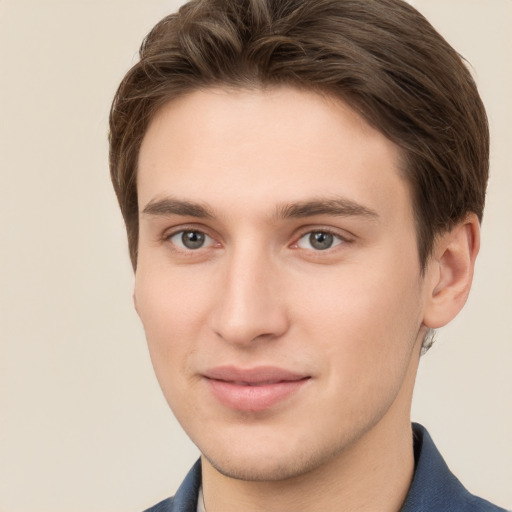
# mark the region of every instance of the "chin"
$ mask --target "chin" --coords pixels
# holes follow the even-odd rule
[[[261,446],[257,442],[254,446],[255,451],[251,453],[248,449],[238,450],[232,447],[228,452],[209,453],[202,452],[203,456],[211,466],[224,476],[238,480],[260,482],[282,481],[296,478],[315,470],[332,460],[336,455],[329,446],[324,449],[318,445],[313,452],[296,447],[287,451],[284,445],[268,450],[261,450]]]
[[[238,480],[260,482],[280,481],[289,479],[295,477],[308,471],[299,461],[286,461],[282,460],[278,457],[272,457],[273,460],[258,461],[236,460],[232,459],[219,461],[205,456],[211,466],[215,468],[219,473],[227,477]]]

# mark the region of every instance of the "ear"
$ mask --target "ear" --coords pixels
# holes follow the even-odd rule
[[[435,241],[434,250],[426,271],[426,298],[423,324],[430,328],[439,328],[451,321],[460,311],[466,302],[472,283],[475,262],[480,246],[480,226],[477,216],[472,213],[448,232],[442,235]]]

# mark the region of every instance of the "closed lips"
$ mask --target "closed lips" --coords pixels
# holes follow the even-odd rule
[[[263,367],[243,370],[231,367],[218,367],[204,374],[210,390],[213,395],[223,406],[233,410],[255,412],[259,412],[270,409],[297,392],[311,377],[298,374],[274,367]]]
[[[231,366],[223,366],[210,369],[204,373],[204,377],[210,379],[228,382],[237,385],[262,385],[273,384],[281,382],[292,382],[309,378],[309,376],[292,372],[282,368],[266,366],[244,369]]]

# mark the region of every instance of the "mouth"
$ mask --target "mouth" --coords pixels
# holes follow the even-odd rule
[[[212,395],[225,407],[239,411],[254,412],[261,412],[272,408],[285,401],[300,390],[311,378],[309,375],[298,374],[281,368],[273,367],[259,367],[248,369],[244,369],[233,367],[216,367],[203,374]]]

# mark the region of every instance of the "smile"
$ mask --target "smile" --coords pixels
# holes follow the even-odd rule
[[[232,367],[219,367],[206,372],[204,376],[211,393],[223,406],[236,410],[250,412],[262,412],[275,406],[297,392],[310,380],[310,376],[293,373],[283,369],[272,367],[263,367],[245,370]]]

